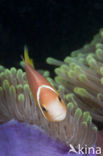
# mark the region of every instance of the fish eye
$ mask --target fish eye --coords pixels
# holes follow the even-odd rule
[[[59,101],[61,102],[62,100],[60,96],[58,96]]]
[[[41,107],[44,112],[47,112],[46,108],[42,106]]]

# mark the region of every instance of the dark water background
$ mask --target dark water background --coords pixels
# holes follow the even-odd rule
[[[93,35],[97,33],[100,28],[103,27],[103,0],[74,0],[76,1],[70,0],[0,0],[0,63],[8,67],[14,66],[19,67],[18,62],[20,61],[20,57],[23,53],[23,48],[25,44],[29,47],[30,55],[34,60],[36,68],[53,69],[45,63],[46,57],[51,56],[63,60],[71,51],[79,48],[92,39]]]

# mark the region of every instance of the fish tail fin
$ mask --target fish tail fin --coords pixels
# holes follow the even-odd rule
[[[27,46],[24,46],[24,59],[25,65],[27,63],[34,68],[34,65],[33,60],[29,57],[28,50]]]

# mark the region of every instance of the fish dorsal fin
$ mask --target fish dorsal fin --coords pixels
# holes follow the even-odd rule
[[[28,50],[27,46],[24,46],[24,57],[25,63],[27,63],[34,68],[33,60],[29,57]]]

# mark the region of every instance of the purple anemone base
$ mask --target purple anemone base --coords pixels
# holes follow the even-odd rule
[[[21,123],[17,121],[13,120],[12,120],[7,123],[0,125],[0,156],[65,156],[80,155],[82,156],[82,154],[69,153],[69,151],[68,147],[62,144],[49,136],[40,128],[35,125],[30,125],[26,123]],[[90,156],[94,155],[96,155],[91,152]]]

